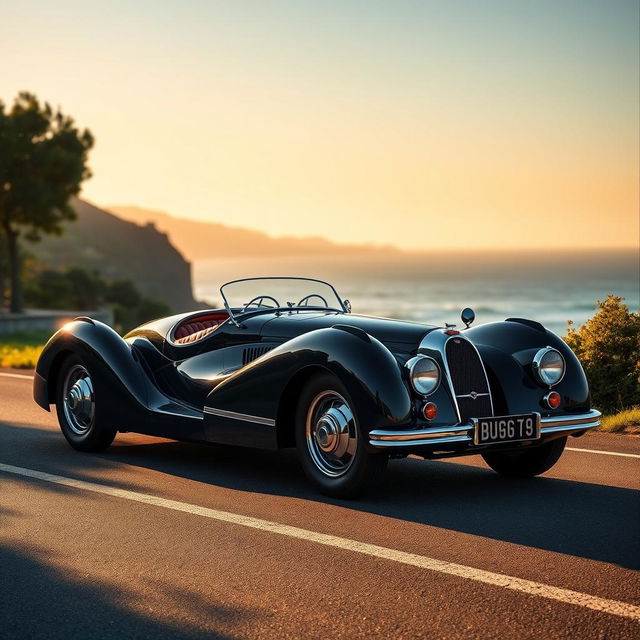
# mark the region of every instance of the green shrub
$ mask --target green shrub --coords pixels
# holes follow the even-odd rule
[[[637,404],[640,398],[640,313],[630,312],[622,297],[610,295],[604,301],[597,301],[599,311],[583,325],[576,329],[570,327],[565,340],[581,361],[590,384],[593,405],[607,414],[627,409]]]
[[[46,309],[59,309],[92,310],[100,308],[104,304],[105,284],[97,272],[90,272],[78,267],[72,267],[63,271],[45,269],[27,277],[25,284],[25,300],[30,307]]]
[[[86,270],[80,267],[71,267],[61,270],[37,268],[37,264],[26,277],[25,288],[25,298],[28,306],[35,308],[91,311],[107,306],[113,308],[115,328],[119,331],[125,332],[138,325],[156,318],[169,315],[171,309],[162,301],[143,297],[133,283],[129,280],[104,281],[98,272]]]

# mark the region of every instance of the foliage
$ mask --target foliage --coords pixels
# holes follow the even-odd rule
[[[75,219],[75,214],[69,203],[70,197],[78,193],[82,182],[91,175],[86,163],[88,154],[93,144],[93,137],[88,130],[78,131],[72,119],[47,103],[41,104],[33,94],[22,92],[17,96],[11,109],[5,111],[5,105],[0,101],[0,223],[1,232],[4,237],[11,288],[11,312],[22,312],[22,285],[20,275],[20,254],[19,239],[23,237],[30,241],[36,241],[44,234],[59,235],[62,231],[61,222]]]
[[[626,409],[637,403],[640,396],[640,313],[630,312],[622,297],[609,295],[604,301],[597,301],[599,311],[583,325],[576,329],[570,327],[565,340],[576,354],[583,366],[590,384],[594,406],[607,413],[612,413]]]
[[[49,338],[49,334],[26,332],[19,332],[7,335],[0,335],[0,367],[21,368],[34,368],[43,346]]]
[[[614,433],[640,433],[640,405],[623,411],[614,415],[603,417],[600,429],[602,431]]]
[[[96,272],[89,272],[79,267],[72,267],[63,272],[47,268],[34,277],[27,276],[25,284],[25,298],[30,306],[43,309],[63,309],[92,310],[97,309],[104,304],[106,285]]]
[[[146,321],[170,314],[170,309],[164,302],[143,297],[132,282],[128,280],[104,281],[96,271],[88,271],[79,267],[71,267],[64,270],[45,269],[31,273],[26,279],[25,294],[27,302],[32,307],[44,309],[63,309],[89,311],[108,306],[113,308],[116,328],[122,331],[126,331]]]

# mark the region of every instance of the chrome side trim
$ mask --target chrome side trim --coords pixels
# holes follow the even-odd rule
[[[473,424],[433,427],[417,430],[372,430],[369,435],[371,446],[382,448],[466,443],[473,444]],[[568,435],[573,432],[577,432],[591,429],[600,425],[601,412],[592,409],[589,413],[569,415],[540,417],[540,438],[544,440],[545,436],[564,432]]]
[[[264,425],[274,427],[276,423],[274,419],[257,416],[236,412],[208,407],[204,407],[204,413],[220,417]]]

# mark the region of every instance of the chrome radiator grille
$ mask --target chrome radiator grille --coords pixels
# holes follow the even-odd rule
[[[469,418],[484,417],[493,415],[489,384],[481,360],[474,346],[465,339],[455,337],[448,340],[445,347],[445,355],[452,384],[458,405],[461,421],[466,422]]]

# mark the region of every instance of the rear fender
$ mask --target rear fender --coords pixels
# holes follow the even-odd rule
[[[201,425],[201,413],[187,410],[173,411],[174,403],[160,392],[152,383],[137,350],[119,336],[115,331],[105,324],[88,318],[79,318],[67,324],[48,341],[37,363],[34,381],[34,398],[39,405],[48,410],[50,404],[54,404],[58,376],[63,360],[71,354],[77,354],[91,370],[97,392],[101,399],[101,411],[106,419],[118,428],[159,435],[168,435],[174,432],[183,418],[197,418],[197,425]],[[188,430],[182,430],[183,435],[188,437]]]

